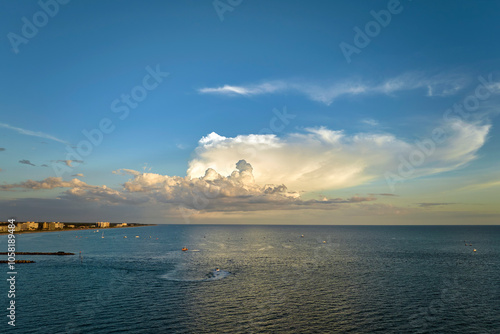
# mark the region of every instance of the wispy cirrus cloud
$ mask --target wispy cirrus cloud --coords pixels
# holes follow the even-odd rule
[[[425,202],[423,203],[416,203],[421,207],[428,207],[443,206],[457,204],[455,203],[450,203],[432,202]]]
[[[398,195],[390,193],[379,193],[375,194],[370,194],[368,195],[375,196],[375,195],[382,196],[397,197],[398,197]]]
[[[485,189],[493,187],[500,187],[500,179],[493,179],[493,180],[486,182],[469,185],[461,188],[456,191],[473,191]]]
[[[361,120],[361,123],[371,126],[378,126],[379,124],[379,122],[373,119],[365,119]]]
[[[225,85],[217,87],[207,87],[199,89],[198,92],[202,94],[214,94],[232,96],[251,96],[269,94],[275,94],[287,92],[296,92],[305,96],[314,101],[320,102],[329,105],[338,98],[352,96],[374,94],[383,94],[390,95],[402,91],[406,91],[420,89],[424,89],[427,96],[446,96],[455,94],[466,86],[468,81],[467,77],[462,75],[448,74],[427,75],[423,73],[409,72],[396,77],[387,79],[379,82],[371,82],[360,80],[347,80],[331,83],[320,83],[308,81],[286,80],[277,80],[245,85]]]
[[[25,135],[31,136],[48,139],[62,143],[68,145],[70,145],[70,143],[66,141],[60,139],[54,136],[44,133],[40,131],[33,131],[17,127],[12,126],[8,124],[2,123],[0,123],[0,127],[1,127],[15,131],[20,134]]]
[[[200,93],[218,94],[235,95],[247,95],[245,96],[256,95],[274,93],[285,90],[289,88],[287,83],[283,81],[273,81],[269,82],[265,82],[260,84],[253,84],[245,86],[237,86],[225,85],[221,87],[210,88],[206,88],[198,89]]]

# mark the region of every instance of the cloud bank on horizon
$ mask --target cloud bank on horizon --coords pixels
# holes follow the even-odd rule
[[[105,185],[97,186],[88,184],[76,178],[66,182],[61,177],[50,177],[40,181],[29,180],[24,182],[0,185],[0,191],[31,190],[47,190],[59,188],[69,188],[59,197],[69,200],[105,203],[109,205],[140,205],[145,203],[181,207],[199,212],[255,211],[265,210],[300,209],[336,209],[345,204],[358,204],[376,200],[376,195],[354,196],[347,198],[328,198],[320,196],[320,192],[349,188],[379,179],[388,171],[397,170],[402,158],[415,147],[425,147],[430,150],[429,139],[423,139],[414,143],[402,139],[390,134],[362,133],[348,135],[341,131],[318,127],[282,136],[260,134],[240,135],[233,138],[219,135],[213,132],[201,138],[195,151],[195,157],[190,161],[186,176],[171,176],[122,168],[112,173],[132,176],[130,180],[124,183],[122,189],[112,189]],[[477,152],[485,142],[491,126],[483,121],[469,122],[455,119],[446,126],[446,132],[440,145],[434,145],[426,160],[416,170],[412,178],[430,175],[455,169],[473,160]]]

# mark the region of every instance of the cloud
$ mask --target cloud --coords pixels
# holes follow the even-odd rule
[[[361,122],[370,126],[378,126],[379,124],[379,122],[373,119],[365,119],[361,120]]]
[[[29,180],[21,183],[0,185],[0,190],[4,191],[21,190],[45,190],[59,188],[69,188],[59,197],[66,200],[92,202],[111,205],[125,204],[130,205],[136,205],[148,203],[155,205],[167,205],[172,208],[180,207],[199,212],[215,212],[310,209],[333,210],[349,204],[355,205],[376,200],[374,196],[354,196],[346,199],[342,198],[302,199],[298,192],[289,190],[285,184],[257,184],[254,178],[252,165],[244,160],[236,162],[236,168],[227,176],[223,176],[213,169],[208,168],[202,177],[196,178],[162,175],[153,173],[128,170],[117,170],[115,174],[129,175],[133,177],[124,184],[122,189],[117,190],[102,186],[90,185],[75,178],[70,181],[65,181],[60,178],[50,177],[40,181]]]
[[[251,96],[267,94],[275,94],[289,92],[296,92],[305,96],[314,101],[321,102],[328,105],[340,97],[374,94],[381,94],[390,95],[400,91],[406,91],[419,89],[423,89],[427,92],[426,96],[446,96],[455,94],[466,86],[468,80],[465,76],[452,74],[444,74],[430,75],[423,73],[413,72],[409,72],[393,78],[378,82],[366,82],[359,80],[348,80],[332,83],[317,83],[304,81],[288,80],[279,80],[271,81],[255,84],[241,85],[237,86],[233,85],[225,85],[217,87],[207,87],[199,89],[198,92],[202,94],[212,94],[232,96]]]
[[[297,191],[317,191],[341,189],[356,186],[378,179],[383,179],[386,172],[397,171],[403,159],[409,160],[410,153],[422,151],[415,143],[389,134],[359,133],[348,135],[343,131],[320,128],[306,128],[303,132],[290,134],[281,138],[274,135],[241,135],[231,138],[212,133],[200,139],[193,158],[189,163],[188,176],[192,178],[201,177],[209,167],[224,173],[230,173],[233,162],[242,159],[250,161],[255,169],[254,175],[255,181],[261,184],[271,183],[284,184]],[[455,169],[475,159],[477,152],[485,142],[490,128],[490,124],[470,123],[457,120],[441,126],[448,138],[440,145],[434,144],[434,149],[412,173],[411,178],[434,174]],[[429,142],[425,138],[421,142]]]
[[[245,86],[235,86],[225,85],[221,87],[211,88],[205,88],[199,89],[199,93],[204,93],[232,95],[244,95],[248,96],[253,95],[259,95],[263,94],[274,93],[288,89],[288,84],[282,81],[272,81],[267,83],[256,84]]]
[[[370,194],[368,195],[375,196],[385,196],[394,197],[398,197],[398,195],[389,193],[379,193],[377,194]]]
[[[4,148],[0,148],[0,152],[3,151],[7,150]]]
[[[59,177],[50,177],[40,181],[28,180],[24,182],[12,184],[8,184],[0,185],[0,190],[4,191],[16,189],[37,190],[43,189],[66,188],[72,188],[76,187],[83,188],[88,188],[92,187],[77,179],[74,179],[70,181],[64,181]]]
[[[388,193],[373,194],[343,198],[313,198],[324,190],[329,191],[356,186],[384,178],[384,173],[397,169],[403,159],[407,158],[421,146],[390,134],[368,133],[347,134],[343,131],[319,127],[306,129],[280,137],[273,135],[241,135],[234,137],[226,137],[213,133],[201,138],[190,162],[186,177],[155,174],[147,168],[143,171],[127,169],[115,170],[114,174],[128,176],[129,180],[124,183],[121,189],[113,189],[106,186],[90,185],[76,178],[66,182],[61,178],[52,177],[39,181],[30,180],[18,183],[0,185],[0,190],[9,191],[47,190],[58,188],[65,189],[59,198],[72,201],[94,202],[103,205],[150,205],[167,210],[183,207],[190,212],[221,212],[277,210],[301,210],[305,209],[334,210],[352,206],[375,212],[402,212],[400,208],[371,204],[379,196],[395,196]],[[434,144],[432,151],[415,170],[411,177],[425,176],[455,169],[475,159],[477,152],[485,142],[491,125],[478,122],[467,123],[457,119],[441,126],[447,137],[440,145]],[[429,207],[430,203],[420,203],[422,207]],[[428,143],[424,137],[420,143]]]
[[[46,164],[42,164],[41,167],[50,167]]]
[[[428,203],[416,203],[421,207],[428,207],[439,206],[452,205],[457,203],[439,203],[435,202],[431,203],[426,202]]]
[[[81,160],[57,160],[54,162],[60,162],[66,164],[66,166],[70,167],[74,167],[72,165],[72,163],[83,163],[83,161]]]
[[[490,188],[493,187],[499,187],[500,185],[500,181],[499,179],[495,179],[487,182],[469,185],[461,188],[456,191],[473,191]]]
[[[80,200],[93,202],[104,203],[114,205],[118,204],[135,205],[141,204],[149,201],[148,197],[142,196],[141,197],[135,196],[129,196],[128,194],[121,191],[109,188],[105,186],[98,187],[94,186],[92,187],[75,187],[70,189],[65,192],[62,198],[72,200]]]
[[[80,173],[78,173],[71,176],[75,177],[84,177],[84,174]]]
[[[62,140],[51,135],[38,131],[33,131],[20,128],[9,125],[4,123],[0,123],[0,127],[6,128],[17,132],[20,134],[38,137],[53,140],[67,145],[71,145],[66,141]]]
[[[24,164],[30,165],[33,166],[37,166],[29,161],[30,160],[22,159],[24,160],[19,160],[19,163]]]
[[[430,76],[424,73],[414,72],[409,72],[388,80],[377,86],[373,87],[373,91],[387,94],[391,94],[399,91],[412,90],[424,88],[427,92],[426,96],[448,96],[456,94],[466,86],[468,82],[468,78],[462,75],[446,73],[442,73]]]
[[[375,200],[375,197],[352,197],[348,199],[339,198],[316,200],[304,200],[298,192],[288,190],[287,185],[263,184],[256,183],[253,174],[254,170],[251,164],[244,160],[239,160],[236,164],[236,168],[227,176],[222,176],[215,169],[207,168],[202,176],[195,178],[163,175],[151,173],[141,173],[129,170],[119,171],[133,176],[133,178],[124,184],[124,189],[131,193],[141,193],[160,203],[173,204],[194,210],[210,212],[239,211],[314,209],[337,209],[341,204],[358,203]]]

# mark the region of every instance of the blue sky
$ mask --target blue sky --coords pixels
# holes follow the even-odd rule
[[[408,224],[431,223],[497,223],[500,212],[495,208],[499,193],[498,153],[498,107],[500,100],[499,46],[495,39],[499,31],[496,14],[499,4],[489,1],[468,2],[370,1],[347,2],[315,1],[184,1],[170,3],[160,1],[2,2],[2,35],[0,145],[1,208],[5,215],[27,220],[186,222],[310,223],[310,215],[319,223],[374,223]],[[104,120],[110,130],[79,159],[66,153],[89,139],[81,132],[96,130]],[[431,140],[434,129],[444,129],[448,137],[419,162],[416,142]],[[401,159],[415,158],[414,171],[394,184],[394,175],[400,176]],[[445,112],[455,104],[478,101],[462,113]],[[359,49],[346,58],[340,46],[343,42]],[[356,42],[357,27],[366,34],[363,46]],[[221,177],[200,179],[210,167]],[[373,12],[387,20],[385,27],[375,22]],[[138,96],[139,101],[124,102],[128,95]],[[202,195],[205,188],[216,189],[216,194]],[[37,33],[28,30],[35,20]],[[161,72],[156,81],[151,72]]]

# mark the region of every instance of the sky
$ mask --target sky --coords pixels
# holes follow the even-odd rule
[[[89,1],[43,0],[39,1],[1,1],[0,94],[0,220],[43,221],[222,224],[474,224],[496,224],[500,221],[499,120],[500,94],[498,2],[490,1],[300,1],[226,0],[204,1]]]

